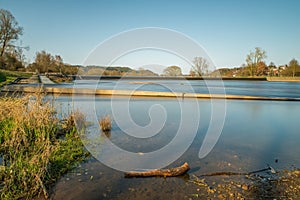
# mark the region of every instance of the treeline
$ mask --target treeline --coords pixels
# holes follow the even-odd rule
[[[29,64],[26,70],[32,72],[48,74],[73,75],[79,74],[86,75],[92,75],[115,76],[122,76],[126,75],[131,76],[158,76],[154,73],[152,71],[141,68],[137,70],[132,69],[128,67],[114,66],[115,67],[107,66],[109,67],[103,66],[91,66],[71,65],[64,63],[62,57],[59,55],[52,55],[45,51],[40,51],[42,52],[37,52],[34,63]]]
[[[250,69],[250,67],[244,64],[240,67],[228,68],[224,68],[218,69],[211,73],[210,76],[216,76],[220,75],[223,77],[300,77],[300,67],[299,63],[296,59],[292,59],[288,64],[282,65],[276,65],[272,62],[270,62],[268,66],[265,62],[259,62],[256,67],[253,68],[255,69]]]
[[[40,52],[37,52],[35,57],[35,61],[27,66],[26,70],[31,72],[40,73],[59,73],[63,75],[73,75],[77,74],[78,71],[81,66],[77,65],[71,65],[64,63],[62,57],[59,55],[52,55],[44,50]]]

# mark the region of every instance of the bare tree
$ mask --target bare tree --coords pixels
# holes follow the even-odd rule
[[[16,46],[12,44],[18,40],[20,35],[22,35],[23,31],[23,28],[18,25],[18,23],[14,17],[9,11],[2,9],[0,9],[0,57],[2,58],[7,49],[11,48]]]
[[[298,71],[299,65],[298,61],[296,59],[292,59],[289,63],[289,68],[291,68],[293,78],[294,77],[295,77],[296,72]]]
[[[53,63],[54,61],[54,65],[55,67],[57,72],[60,72],[61,75],[63,73],[63,69],[64,65],[62,57],[59,55],[55,55],[53,59],[54,59]]]
[[[208,71],[209,65],[206,59],[202,57],[195,57],[193,61],[194,66],[192,66],[192,70],[191,71],[197,76],[202,76],[208,74]]]
[[[167,76],[182,76],[182,72],[180,67],[176,66],[168,66],[170,67],[165,68],[163,72],[164,75]]]
[[[256,47],[254,52],[250,51],[246,58],[247,68],[248,66],[250,76],[252,76],[256,75],[258,64],[258,63],[263,62],[263,60],[267,57],[266,55],[266,51],[265,51],[258,47]]]

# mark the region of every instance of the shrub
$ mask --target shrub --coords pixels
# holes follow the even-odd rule
[[[5,74],[0,71],[0,82],[2,82],[6,81],[6,77]]]

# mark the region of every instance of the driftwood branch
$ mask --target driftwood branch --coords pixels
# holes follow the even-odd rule
[[[152,177],[157,176],[168,177],[172,177],[182,175],[187,172],[190,168],[187,162],[184,163],[184,164],[180,166],[175,168],[165,169],[158,169],[147,171],[141,172],[135,171],[127,172],[125,173],[125,177]]]
[[[250,172],[216,172],[200,175],[203,176],[224,176],[239,175],[249,175],[258,173],[266,171],[269,171],[274,174],[275,173],[277,172],[270,166],[267,168],[265,168],[263,169]]]

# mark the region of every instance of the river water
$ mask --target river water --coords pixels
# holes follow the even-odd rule
[[[262,169],[269,165],[278,170],[300,167],[300,136],[299,131],[300,101],[262,101],[240,100],[219,100],[199,99],[195,100],[168,98],[113,98],[105,96],[87,96],[81,95],[76,97],[68,96],[55,96],[58,109],[68,113],[75,107],[85,113],[89,124],[86,137],[89,141],[87,145],[93,154],[92,158],[61,178],[53,189],[52,199],[190,199],[191,195],[197,192],[197,187],[189,181],[191,177],[217,171],[246,172]],[[98,161],[99,156],[107,156],[109,151],[100,145],[109,141],[120,148],[144,157],[148,153],[161,149],[172,142],[181,125],[183,115],[188,128],[185,136],[181,138],[182,146],[192,140],[188,148],[165,167],[173,167],[188,162],[191,168],[187,175],[179,177],[167,178],[124,178],[124,172],[113,169]],[[125,80],[123,81],[104,81],[97,85],[97,88],[112,89],[132,89],[156,91],[173,91],[188,92],[192,90],[203,93],[210,92],[211,87],[215,93],[225,92],[230,94],[241,95],[296,98],[300,98],[300,83],[253,81],[226,81],[222,83],[216,82],[192,81],[188,82],[170,80],[166,81],[152,80]],[[157,134],[147,137],[151,132],[134,132],[136,138],[125,133],[124,126],[120,127],[116,119],[121,117],[122,113],[114,114],[116,108],[121,110],[124,105],[129,112],[131,120],[140,127],[144,127],[150,124],[154,118],[166,117],[162,127]],[[199,151],[212,121],[217,116],[224,116],[224,120],[216,121],[211,125],[221,127],[220,135],[213,149],[203,158],[198,158]],[[97,119],[108,114],[112,116],[112,130],[107,136],[100,132],[97,124],[93,123],[93,118]],[[136,164],[134,160],[126,163],[126,157],[117,155],[112,152],[109,159],[121,164],[120,168]],[[77,87],[91,87],[95,82],[76,82]],[[170,152],[177,153],[183,149],[177,145],[170,145]],[[162,156],[151,161],[150,165],[168,160],[168,158]],[[215,105],[223,105],[221,111],[215,110]],[[183,114],[182,108],[186,108],[191,113]],[[94,150],[90,149],[92,145],[96,146]],[[131,127],[131,122],[129,122],[127,129]],[[192,107],[182,107],[186,105],[192,105]],[[193,112],[198,111],[199,117]],[[191,128],[197,123],[196,129]],[[105,153],[98,155],[97,151]],[[153,131],[157,127],[150,127]],[[72,85],[65,85],[66,88]],[[99,143],[95,142],[99,138]]]
[[[141,79],[133,80],[135,79],[126,80],[128,79],[122,80],[75,80],[75,88],[112,89],[156,91],[164,92],[165,91],[182,92],[205,93],[203,94],[212,93],[224,93],[234,95],[243,95],[254,96],[273,97],[300,98],[300,86],[299,82],[279,82],[257,81],[242,81],[228,80],[224,81],[214,80],[190,80],[192,81],[184,80],[165,80]],[[68,83],[64,84],[56,84],[44,85],[47,87],[63,87],[72,88],[74,87],[74,83]]]

